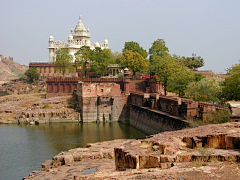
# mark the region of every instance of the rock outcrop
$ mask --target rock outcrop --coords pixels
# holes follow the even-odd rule
[[[144,140],[117,140],[90,144],[85,148],[79,148],[60,153],[51,159],[42,164],[42,171],[35,171],[23,179],[113,179],[181,179],[239,179],[240,175],[238,171],[240,159],[239,145],[240,139],[240,122],[234,122],[232,123],[218,124],[202,126],[197,128],[166,132],[151,136]]]
[[[74,97],[70,96],[54,97],[45,99],[46,95],[45,93],[35,93],[37,94],[19,95],[12,95],[0,97],[0,123],[36,123],[59,122],[79,122],[80,114],[73,108],[76,108],[76,102]]]
[[[28,66],[24,65],[18,63],[13,61],[13,58],[8,56],[2,55],[0,55],[0,81],[5,81],[18,78],[25,73],[25,72],[28,68]]]
[[[115,148],[115,157],[116,169],[122,169],[131,168],[135,169],[152,168],[156,167],[159,168],[169,168],[173,166],[174,162],[191,162],[197,159],[201,159],[204,161],[218,160],[223,161],[240,162],[240,152],[233,149],[240,149],[240,123],[228,123],[224,124],[215,124],[203,126],[197,128],[166,132],[154,135],[144,140],[140,141],[135,141],[122,145],[121,147]]]

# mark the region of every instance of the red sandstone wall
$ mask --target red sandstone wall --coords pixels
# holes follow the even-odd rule
[[[137,106],[142,107],[149,107],[150,109],[154,109],[164,111],[170,114],[175,116],[182,117],[185,119],[191,119],[195,117],[199,117],[204,119],[204,114],[211,111],[223,109],[229,109],[229,107],[221,105],[209,103],[204,103],[182,98],[164,96],[160,96],[155,94],[148,94],[150,96],[144,96],[148,93],[131,93],[130,98],[130,103]]]
[[[81,110],[82,117],[82,121],[85,122],[90,122],[99,120],[100,121],[118,121],[120,115],[121,115],[123,107],[127,102],[127,96],[123,95],[120,88],[120,84],[114,83],[87,83],[81,82],[83,83],[78,83],[77,93],[79,101],[79,106]]]

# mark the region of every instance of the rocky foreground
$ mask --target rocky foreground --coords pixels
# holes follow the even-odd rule
[[[240,174],[239,170],[240,166],[240,122],[234,122],[232,123],[219,124],[202,126],[197,128],[166,132],[151,136],[144,140],[118,140],[88,144],[87,148],[79,148],[60,153],[44,163],[43,163],[41,171],[35,171],[23,179],[114,179],[202,179],[240,179]]]

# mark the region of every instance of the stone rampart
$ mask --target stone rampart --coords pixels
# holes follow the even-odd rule
[[[173,116],[168,113],[156,110],[150,109],[146,107],[141,107],[134,105],[130,105],[130,109],[129,122],[130,125],[135,127],[141,130],[146,133],[151,134],[155,134],[161,132],[168,131],[177,130],[185,128],[188,124],[189,123],[182,118],[180,117]]]
[[[155,93],[131,93],[130,96],[130,103],[137,106],[141,107],[141,106],[150,108],[151,109],[163,111],[169,113],[169,114],[177,117],[181,117],[187,120],[189,120],[197,117],[203,120],[205,120],[205,114],[209,112],[222,109],[226,109],[229,110],[229,107],[227,106],[216,104],[199,102],[192,100],[176,97],[162,96]]]

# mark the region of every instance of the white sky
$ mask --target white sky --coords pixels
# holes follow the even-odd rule
[[[14,58],[14,61],[27,65],[30,61],[35,62],[48,62],[48,38],[52,34],[56,40],[63,40],[67,41],[71,28],[75,28],[80,14],[86,29],[90,29],[92,44],[97,41],[101,43],[107,38],[113,52],[117,51],[121,52],[125,42],[131,41],[138,42],[142,47],[148,51],[154,41],[158,39],[164,39],[171,54],[175,54],[183,56],[191,56],[192,52],[204,58],[205,66],[200,70],[212,70],[217,73],[222,72],[226,69],[239,62],[240,56],[240,0],[0,0],[0,54],[8,55]]]

